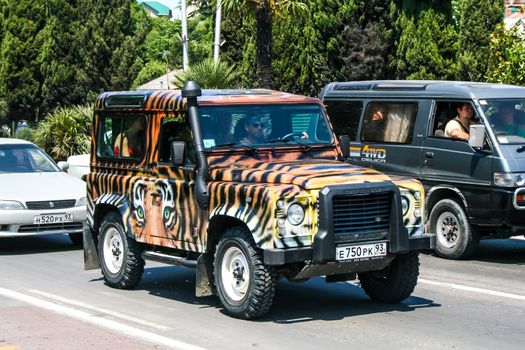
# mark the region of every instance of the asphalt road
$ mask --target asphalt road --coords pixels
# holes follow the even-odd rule
[[[420,280],[412,297],[399,304],[383,304],[370,301],[359,287],[351,283],[326,284],[321,277],[303,283],[279,282],[273,308],[267,316],[257,321],[247,321],[232,319],[224,314],[216,297],[196,298],[194,294],[194,270],[147,262],[144,278],[136,289],[129,291],[115,290],[105,285],[99,270],[83,271],[83,251],[71,245],[65,235],[29,238],[0,239],[0,350],[25,349],[166,349],[349,349],[523,349],[525,338],[525,240],[519,239],[482,241],[478,253],[470,261],[448,261],[426,254],[421,255]]]

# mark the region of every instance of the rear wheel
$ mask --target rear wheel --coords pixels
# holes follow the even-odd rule
[[[407,254],[400,254],[392,261],[390,265],[383,269],[378,271],[359,273],[359,278],[361,285],[365,292],[371,299],[379,301],[393,303],[400,302],[409,297],[416,287],[419,273],[419,257],[418,252],[411,252]]]
[[[143,274],[145,262],[141,255],[143,250],[141,245],[127,236],[123,227],[120,215],[114,212],[106,215],[101,225],[99,241],[99,255],[101,269],[106,283],[112,287],[122,289],[128,289],[132,288],[138,284]]]
[[[259,250],[256,246],[248,229],[241,227],[234,227],[225,231],[216,248],[214,264],[214,274],[217,292],[222,303],[229,315],[239,318],[250,319],[260,317],[267,313],[272,305],[275,292],[276,280],[275,274],[272,268],[264,264]]]
[[[479,233],[476,227],[471,227],[465,211],[462,206],[455,201],[450,199],[443,199],[436,204],[432,209],[429,218],[430,232],[436,233],[436,246],[435,250],[438,255],[444,258],[453,259],[462,259],[470,257],[478,247],[479,241]]]

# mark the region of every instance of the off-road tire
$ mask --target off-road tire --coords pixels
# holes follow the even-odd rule
[[[223,306],[228,314],[234,317],[244,319],[252,319],[260,317],[266,314],[272,305],[276,286],[276,275],[272,267],[265,265],[260,251],[256,246],[249,230],[244,227],[234,227],[226,230],[217,244],[214,257],[214,276],[217,293]],[[241,277],[235,270],[234,266],[242,268]]]
[[[429,228],[431,233],[436,233],[436,246],[435,251],[438,256],[449,259],[465,259],[470,257],[476,250],[479,244],[479,231],[476,227],[472,227],[469,222],[468,217],[462,206],[455,201],[450,199],[442,199],[432,209],[429,218]]]
[[[371,299],[383,302],[394,303],[400,302],[409,297],[416,287],[419,273],[419,257],[418,252],[412,252],[405,254],[400,254],[383,270],[359,273],[358,275],[361,285],[365,292]]]
[[[143,275],[145,262],[142,256],[143,249],[141,245],[131,238],[127,236],[123,226],[121,216],[115,212],[110,212],[104,218],[100,229],[99,246],[99,257],[102,273],[107,284],[113,288],[124,289],[131,289],[139,283]],[[116,244],[118,249],[116,252],[114,249],[109,250],[110,246],[114,248],[116,247],[110,243]]]
[[[76,232],[74,233],[70,233],[68,234],[69,238],[73,244],[73,245],[78,246],[82,246],[83,244],[83,233],[81,232]]]

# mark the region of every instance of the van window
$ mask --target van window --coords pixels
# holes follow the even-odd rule
[[[145,116],[131,116],[120,115],[116,116],[105,116],[101,118],[99,129],[97,151],[97,156],[104,157],[131,159],[142,159],[144,155],[145,145],[145,137],[147,121]]]
[[[334,129],[338,136],[343,135],[348,135],[351,141],[355,141],[357,137],[359,123],[363,108],[363,101],[331,101],[325,101],[328,114],[333,125]]]
[[[432,125],[431,123],[432,128],[430,131],[429,136],[438,137],[445,137],[445,131],[447,123],[458,115],[457,109],[466,103],[470,103],[467,101],[459,101],[441,101],[437,102],[435,112],[433,118]],[[473,107],[474,119],[476,115],[475,110]]]
[[[369,142],[411,143],[417,110],[417,103],[380,102],[375,101],[368,104],[365,114],[362,131],[362,141]]]

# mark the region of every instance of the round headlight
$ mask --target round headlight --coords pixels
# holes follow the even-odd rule
[[[295,226],[301,224],[304,219],[305,212],[302,206],[296,203],[292,204],[288,207],[287,215],[287,219],[289,223]]]
[[[403,216],[407,214],[409,207],[409,201],[407,197],[403,196],[401,196],[402,211],[403,215]]]
[[[525,176],[521,174],[519,174],[515,176],[515,182],[516,186],[520,186],[520,187],[525,185]]]

